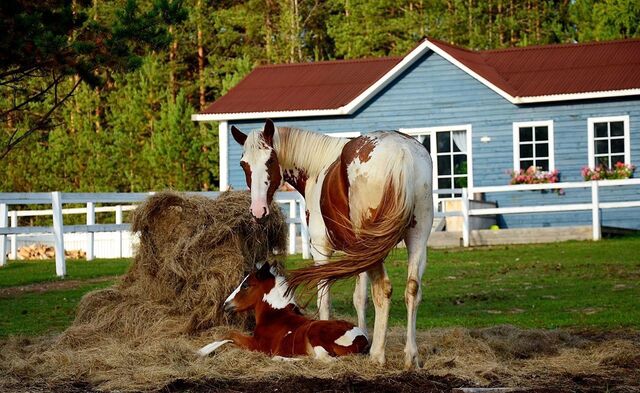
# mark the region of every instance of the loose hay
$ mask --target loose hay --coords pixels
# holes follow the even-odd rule
[[[241,382],[269,381],[270,386],[288,378],[320,378],[373,380],[383,378],[402,378],[405,328],[394,328],[388,333],[387,366],[381,367],[362,356],[349,356],[328,364],[306,359],[299,362],[277,362],[263,354],[226,346],[204,360],[195,356],[195,351],[203,345],[223,336],[231,323],[237,328],[250,328],[250,321],[243,318],[228,320],[220,311],[220,304],[255,261],[272,257],[271,248],[284,252],[287,226],[275,205],[270,218],[259,226],[249,216],[249,195],[242,193],[224,193],[216,201],[163,192],[151,198],[135,212],[133,227],[140,235],[140,247],[130,270],[116,286],[87,294],[80,303],[74,324],[58,337],[12,338],[0,343],[0,391],[46,391],[89,386],[97,389],[126,391],[157,390],[175,381],[231,380]],[[640,334],[633,332],[611,334],[607,337],[576,334],[564,331],[524,330],[509,325],[482,329],[434,329],[418,332],[419,351],[426,364],[416,375],[430,375],[481,386],[559,387],[563,390],[573,390],[575,379],[587,376],[607,383],[611,391],[633,391],[640,380]]]

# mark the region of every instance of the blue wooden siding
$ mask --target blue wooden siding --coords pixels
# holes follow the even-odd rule
[[[630,115],[631,161],[638,166],[640,162],[640,96],[621,99],[595,100],[515,106],[437,54],[429,52],[353,115],[329,117],[276,119],[276,124],[297,127],[322,132],[339,132],[358,131],[363,133],[383,129],[416,128],[472,124],[473,186],[507,185],[510,177],[505,173],[513,167],[513,122],[554,120],[555,166],[560,172],[562,181],[581,181],[581,169],[588,164],[588,141],[587,118],[593,117]],[[591,197],[587,191],[567,190],[563,197],[554,193],[526,192],[487,195],[487,200],[497,201],[500,206],[509,206],[589,202]],[[592,221],[590,212],[566,213],[504,215],[501,224],[506,227],[587,225]],[[619,209],[603,211],[603,225],[640,229],[640,209]],[[246,188],[244,177],[238,164],[241,148],[230,137],[229,156],[229,182],[235,188]],[[628,188],[624,191],[606,188],[601,194],[601,201],[633,199],[640,195],[640,188]],[[230,122],[245,131],[262,128],[263,120]],[[482,136],[492,137],[489,143],[480,143]]]

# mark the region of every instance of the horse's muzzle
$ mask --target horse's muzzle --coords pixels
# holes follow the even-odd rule
[[[235,312],[236,308],[233,302],[226,302],[224,305],[224,311],[227,312]]]

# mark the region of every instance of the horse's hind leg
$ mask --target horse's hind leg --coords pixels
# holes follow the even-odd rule
[[[405,238],[408,254],[408,272],[407,283],[405,291],[405,301],[407,309],[407,339],[405,349],[405,368],[409,369],[413,367],[421,368],[421,361],[418,352],[416,340],[416,322],[418,306],[421,300],[422,293],[421,280],[425,270],[427,261],[427,242],[430,232],[433,220],[433,210],[431,197],[426,199],[420,199],[416,205],[415,214],[416,225],[408,230]]]
[[[366,320],[366,310],[368,277],[366,272],[358,275],[356,279],[356,283],[353,295],[353,303],[357,313],[358,319],[358,327],[367,335]]]
[[[375,320],[373,337],[370,352],[371,359],[377,362],[381,365],[385,363],[385,349],[386,335],[390,303],[392,292],[392,287],[382,260],[377,266],[367,271],[368,275],[371,280],[372,297],[375,308]]]

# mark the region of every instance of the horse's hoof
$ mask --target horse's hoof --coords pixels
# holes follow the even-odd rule
[[[370,353],[370,359],[374,362],[382,366],[384,366],[386,362],[385,355],[384,353],[374,354],[375,353]]]
[[[423,363],[419,355],[415,354],[417,355],[411,356],[410,355],[405,357],[405,362],[404,369],[408,371],[409,370],[420,369],[423,367]]]

